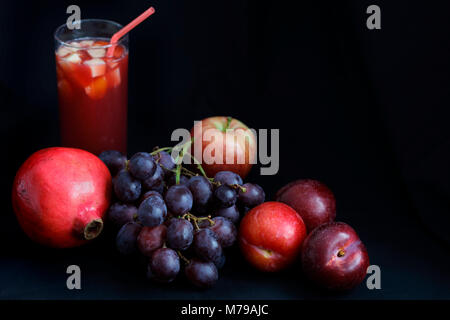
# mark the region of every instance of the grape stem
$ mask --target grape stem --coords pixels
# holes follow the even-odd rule
[[[184,175],[191,177],[198,176],[198,174],[191,171],[184,167],[180,166],[180,169]],[[239,189],[243,192],[247,192],[246,188],[238,184],[226,184],[230,187],[234,189]],[[207,178],[212,185],[219,186],[223,184],[214,180],[214,178],[208,178],[205,174],[205,178]],[[167,170],[175,173],[176,174],[177,172],[178,166],[176,170]],[[164,168],[166,167],[161,166]],[[181,171],[180,174],[181,176]]]
[[[195,165],[196,163],[197,168],[205,178],[211,181],[213,181],[213,178],[209,178],[206,174],[206,173],[203,168],[199,161],[196,159],[194,155],[190,154],[189,154],[191,158],[194,162]]]
[[[179,162],[187,152],[188,148],[193,144],[195,138],[193,138],[179,147],[165,147],[161,148],[157,147],[149,154],[154,155],[158,154],[163,151],[173,151],[174,148],[181,149],[175,160],[175,164]],[[182,173],[190,177],[197,176],[199,175],[193,172],[182,166],[182,161],[177,165],[175,170],[169,170],[160,164],[161,167],[167,170],[175,173],[176,183],[178,185],[180,181],[180,177]],[[196,157],[189,152],[189,155],[193,161],[197,168],[203,176],[215,186],[220,186],[221,184],[220,182],[216,182],[213,178],[208,177],[201,164],[196,158]],[[240,185],[236,184],[227,184],[232,188],[236,189],[240,189],[242,192],[246,192],[246,188]],[[231,122],[232,118],[228,116],[226,127],[227,129]],[[126,164],[128,169],[128,160]]]
[[[190,177],[197,176],[198,176],[198,174],[193,172],[182,166],[181,165],[182,174]],[[175,173],[178,171],[175,169],[170,170],[161,165],[161,166],[167,170],[172,172]]]
[[[176,146],[171,149],[177,149],[177,150],[181,148],[181,149],[175,160],[175,163],[178,163],[181,157],[181,159],[182,159],[184,155],[187,151],[194,141],[194,138],[191,138],[191,139],[179,147],[177,146]]]
[[[230,185],[230,187],[235,189],[239,189],[243,192],[246,192],[247,191],[246,188],[238,184],[228,184],[229,187]]]
[[[189,213],[186,213],[180,218],[185,219],[191,222],[191,219],[194,225],[196,230],[200,230],[200,228],[198,224],[200,222],[206,220],[210,223],[210,226],[214,226],[215,224],[215,222],[211,219],[211,215],[209,215],[205,217],[198,217],[188,212]]]
[[[175,170],[176,175],[175,178],[176,176],[175,184],[178,185],[180,181],[181,169],[182,168],[181,164],[178,164],[176,168],[176,172]]]
[[[225,184],[228,186],[234,189],[239,189],[243,192],[246,192],[247,191],[246,188],[238,184]],[[215,185],[218,186],[223,185],[219,182],[211,182]]]
[[[177,156],[176,160],[175,158],[175,163],[177,164],[176,171],[176,182],[177,186],[179,184],[181,171],[182,165],[182,160],[189,147],[190,147],[194,140],[194,138],[193,138],[181,146],[181,150]]]
[[[182,260],[187,264],[191,263],[190,262],[185,256],[184,257],[178,249],[177,251],[176,251],[181,260]]]
[[[195,157],[195,156],[191,154],[193,153],[187,152],[188,150],[194,142],[196,138],[190,138],[192,139],[181,146],[181,150],[177,156],[176,160],[175,158],[175,163],[179,162],[180,158],[182,159],[185,154],[187,154],[190,156],[197,168],[204,177],[212,182],[213,178],[208,177],[201,164]],[[153,152],[155,153],[160,152],[166,150],[171,150],[171,152],[174,148],[169,147],[165,148],[161,148]],[[192,176],[197,175],[183,167],[181,167],[185,170],[191,173]],[[177,165],[181,166],[181,163]]]
[[[157,147],[150,153],[152,156],[158,154],[163,151],[171,151],[172,149],[172,147],[168,147],[160,148]]]

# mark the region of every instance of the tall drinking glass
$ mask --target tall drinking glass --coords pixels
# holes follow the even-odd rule
[[[71,30],[65,25],[60,26],[54,34],[59,107],[61,141],[63,146],[80,148],[98,154],[105,150],[117,150],[126,154],[127,140],[127,108],[128,62],[128,35],[124,36],[114,47],[113,54],[108,57],[109,38],[123,27],[119,24],[108,20],[92,19],[86,19],[79,22],[80,28]]]

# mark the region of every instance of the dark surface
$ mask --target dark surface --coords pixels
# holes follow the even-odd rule
[[[236,248],[228,250],[226,264],[215,287],[207,291],[196,290],[182,280],[168,286],[153,284],[145,280],[145,266],[124,259],[115,252],[112,229],[86,247],[67,250],[52,250],[33,244],[20,230],[11,208],[10,193],[14,174],[24,160],[37,149],[59,144],[52,32],[66,19],[65,8],[73,2],[40,2],[8,1],[0,11],[0,103],[1,134],[3,140],[1,198],[4,205],[1,222],[0,299],[230,299],[291,299],[314,298],[339,299],[450,299],[450,256],[448,227],[450,223],[450,145],[448,119],[450,83],[449,6],[439,1],[375,1],[382,9],[382,30],[370,31],[365,27],[367,1],[305,1],[299,8],[287,3],[265,3],[261,1],[152,1],[157,14],[132,32],[130,44],[129,87],[129,154],[171,144],[169,135],[177,127],[192,128],[193,121],[214,115],[232,115],[253,128],[280,128],[280,170],[277,176],[260,176],[257,166],[246,180],[262,185],[269,199],[282,185],[299,178],[320,179],[333,190],[337,199],[337,219],[354,227],[367,247],[372,264],[380,265],[383,289],[370,291],[363,285],[349,293],[335,295],[323,293],[308,284],[301,274],[299,264],[280,274],[261,274],[245,263]],[[148,7],[148,1],[76,1],[82,10],[82,18],[105,18],[125,23]],[[72,264],[80,265],[82,272],[82,290],[67,291],[65,269]]]

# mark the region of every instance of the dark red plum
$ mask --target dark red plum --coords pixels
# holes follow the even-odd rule
[[[334,221],[336,214],[336,204],[334,195],[330,189],[324,184],[318,181],[306,179],[308,180],[299,180],[289,183],[278,191],[276,195],[276,201],[282,202],[292,207],[302,218],[307,228],[307,232],[311,232],[316,227],[322,224]]]
[[[316,228],[308,235],[303,244],[301,257],[303,270],[306,275],[314,282],[327,289],[340,291],[352,289],[361,283],[364,279],[369,265],[369,257],[366,248],[352,227],[342,222],[331,222],[333,223],[324,224]]]

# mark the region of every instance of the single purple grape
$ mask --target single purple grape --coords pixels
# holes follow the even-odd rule
[[[126,167],[127,157],[120,152],[116,150],[107,150],[102,152],[99,156],[99,157],[105,164],[108,168],[112,176],[114,177],[118,172]]]
[[[216,216],[221,216],[226,218],[233,222],[235,224],[239,221],[240,215],[240,213],[237,206],[235,205],[234,205],[227,208],[221,208],[215,211],[214,214]]]
[[[152,176],[155,172],[156,168],[156,164],[153,158],[149,153],[143,152],[138,152],[130,158],[128,166],[129,170],[134,177],[140,180],[144,180]]]
[[[173,250],[169,248],[160,248],[155,251],[152,255],[148,266],[147,273],[148,278],[157,282],[166,283],[172,282],[176,277],[180,270],[180,260],[178,254]]]
[[[237,199],[237,194],[235,190],[227,185],[222,185],[218,187],[217,187],[215,191],[214,192],[214,196],[215,204],[216,204],[218,208],[227,208],[234,205],[236,203]]]
[[[153,227],[143,227],[140,232],[137,239],[137,245],[141,253],[145,256],[151,257],[151,256],[155,250],[160,248],[163,246],[166,239],[167,231],[167,227],[163,224]]]
[[[138,209],[138,221],[142,223],[142,225],[150,227],[154,227],[162,224],[167,216],[167,209],[166,205],[162,199],[162,198],[156,195],[153,195],[144,200],[140,205]]]
[[[167,231],[167,246],[173,249],[178,250],[184,250],[188,248],[191,244],[193,240],[194,235],[194,231],[192,223],[185,219],[175,218],[170,221]]]
[[[204,229],[200,229],[195,233],[193,243],[192,242],[193,249],[197,257],[206,261],[211,261],[217,263],[220,259],[222,255],[222,248],[220,244],[214,231],[208,228]]]
[[[186,186],[182,185],[172,185],[167,191],[165,195],[165,200],[168,208],[173,214],[178,215],[182,215],[187,212],[191,210],[193,203],[193,197],[191,191]]]
[[[231,221],[226,218],[218,216],[211,219],[214,221],[214,225],[209,228],[215,233],[220,244],[224,248],[229,247],[234,244],[237,238],[237,230],[235,226]]]
[[[114,177],[113,182],[114,193],[119,200],[123,202],[128,203],[138,200],[141,193],[141,182],[135,178],[125,169],[123,169]]]
[[[241,185],[243,184],[243,181],[241,177],[237,174],[231,171],[220,171],[219,173],[218,171],[214,177],[214,181],[216,182],[220,182],[222,184],[232,185],[236,184]]]
[[[193,206],[195,211],[201,214],[207,213],[207,208],[211,201],[213,193],[213,189],[212,185],[209,180],[202,176],[194,176],[189,179],[187,186],[191,192],[193,196],[194,204]]]
[[[137,213],[137,209],[134,205],[117,202],[111,205],[107,213],[107,217],[110,222],[119,227],[121,227],[125,224],[129,222],[133,222],[134,218]]]
[[[166,174],[172,171],[171,170],[175,169],[175,167],[176,165],[174,160],[170,154],[164,151],[163,151],[153,156],[153,157],[156,162],[160,164],[165,174]]]
[[[263,188],[256,184],[248,183],[246,183],[242,186],[246,189],[245,193],[242,189],[239,190],[239,194],[238,199],[241,204],[246,207],[252,208],[264,202],[265,200],[265,193],[263,189]]]
[[[142,227],[138,224],[134,222],[130,222],[122,226],[117,235],[116,240],[116,245],[119,252],[124,255],[129,255],[137,252],[137,238],[140,232]]]
[[[193,284],[198,287],[203,288],[209,288],[213,286],[217,282],[218,278],[218,272],[217,268],[213,262],[207,262],[194,258],[189,261],[191,262],[185,267],[185,274],[188,280]]]

